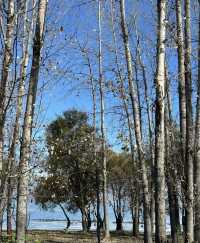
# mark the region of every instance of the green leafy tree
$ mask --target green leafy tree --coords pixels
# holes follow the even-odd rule
[[[80,210],[82,217],[82,226],[84,231],[89,230],[91,225],[90,210],[90,206],[95,200],[95,165],[93,159],[93,146],[92,135],[94,131],[93,127],[89,125],[88,118],[86,113],[74,110],[70,110],[65,112],[48,126],[46,134],[46,138],[48,151],[48,158],[46,162],[47,174],[47,178],[40,181],[36,189],[36,201],[41,203],[46,199],[41,196],[47,193],[44,191],[49,191],[49,199],[45,202],[46,206],[51,204],[51,203],[60,205],[65,204],[65,208],[69,210]]]

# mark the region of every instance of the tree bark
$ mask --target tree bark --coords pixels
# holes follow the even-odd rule
[[[6,112],[5,110],[6,94],[7,85],[8,83],[9,69],[12,62],[13,57],[13,53],[12,44],[13,40],[14,24],[15,16],[14,12],[15,8],[15,4],[14,0],[9,0],[8,3],[7,20],[7,24],[5,40],[5,45],[3,57],[2,68],[1,76],[0,89],[0,171],[1,175],[0,182],[0,190],[2,197],[1,195],[0,202],[0,218],[3,218],[3,215],[6,204],[6,190],[5,188],[6,186],[7,170],[6,173],[2,173],[3,161],[3,156],[4,134],[4,128]]]
[[[157,54],[157,62],[156,85],[156,113],[155,136],[155,203],[156,225],[156,232],[155,237],[157,243],[163,243],[166,241],[165,222],[165,172],[165,137],[164,124],[165,90],[165,41],[166,29],[165,25],[166,13],[166,0],[158,0],[158,21]]]
[[[37,87],[40,65],[40,59],[41,51],[43,40],[43,34],[44,30],[45,18],[47,4],[47,0],[40,0],[38,4],[38,17],[37,17],[35,33],[33,45],[33,53],[31,70],[29,83],[28,94],[27,98],[25,115],[24,120],[24,124],[22,136],[22,141],[20,153],[19,172],[18,186],[17,195],[17,205],[16,228],[16,240],[20,243],[25,243],[25,230],[26,226],[27,210],[26,211],[27,206],[28,186],[28,163],[30,156],[31,139],[32,131],[32,126],[34,114],[34,109],[36,98]]]
[[[14,12],[15,6],[14,0],[10,0],[8,1],[7,22],[7,26],[5,40],[5,46],[3,58],[2,69],[1,75],[0,90],[0,171],[2,170],[3,160],[3,136],[5,120],[5,110],[6,90],[8,81],[9,69],[12,62],[12,55],[13,57],[12,51],[13,53],[12,46],[14,27],[14,22],[15,16]]]
[[[185,0],[185,83],[186,105],[186,156],[185,154],[186,162],[185,170],[186,184],[186,222],[185,243],[189,243],[193,242],[194,238],[193,227],[193,175],[193,135],[192,100],[192,91],[191,68],[191,39],[190,16],[190,0]]]
[[[122,231],[123,229],[123,223],[122,225],[123,221],[123,218],[121,214],[121,211],[116,218],[116,231]]]
[[[98,14],[99,34],[99,76],[100,96],[100,108],[101,132],[102,148],[102,152],[103,172],[103,201],[104,219],[105,239],[110,238],[109,225],[108,201],[107,181],[107,165],[106,150],[106,146],[105,141],[106,143],[105,119],[105,115],[104,88],[103,70],[102,59],[102,19],[101,21],[102,15],[102,8],[101,4],[102,0],[98,0]]]
[[[178,55],[178,77],[179,97],[179,112],[181,140],[182,151],[182,155],[183,165],[182,164],[183,169],[183,173],[181,174],[184,174],[185,159],[185,153],[186,133],[186,104],[185,85],[185,72],[184,59],[185,61],[184,52],[184,43],[183,36],[182,17],[182,0],[176,0],[176,13],[177,33],[177,43],[178,49],[177,47]]]
[[[149,190],[147,174],[147,170],[145,162],[144,153],[142,143],[141,129],[140,118],[140,110],[138,106],[138,99],[137,94],[133,80],[133,72],[131,58],[131,54],[129,44],[129,39],[128,32],[126,24],[125,15],[125,7],[124,0],[120,0],[121,23],[122,34],[123,38],[125,52],[127,68],[128,73],[129,93],[130,95],[133,112],[134,117],[135,135],[137,147],[138,155],[142,173],[143,190],[143,194],[144,216],[144,242],[147,243],[152,243],[151,221],[150,216],[150,201]]]
[[[185,159],[186,139],[186,105],[185,84],[185,66],[184,45],[183,28],[182,24],[183,20],[182,15],[182,0],[176,0],[176,17],[177,33],[177,37],[178,65],[178,77],[179,97],[179,116],[180,124],[181,144],[181,148],[182,164],[180,172],[179,172],[182,183],[182,194],[183,200],[182,198],[183,205],[182,222],[184,221],[185,201],[185,182],[184,184],[185,178]]]
[[[28,63],[29,57],[29,50],[28,52],[30,38],[33,22],[33,17],[30,26],[27,26],[27,17],[28,7],[29,1],[28,0],[23,4],[25,4],[24,13],[24,28],[23,35],[24,35],[23,39],[22,54],[23,52],[20,69],[20,74],[18,86],[18,95],[16,105],[16,112],[14,128],[11,146],[10,149],[8,159],[8,167],[9,173],[7,177],[6,178],[5,184],[8,184],[7,188],[6,185],[4,189],[4,190],[8,189],[7,215],[7,235],[11,234],[11,238],[12,236],[12,218],[11,220],[12,214],[12,196],[14,188],[16,177],[15,179],[16,160],[15,155],[16,151],[16,147],[19,141],[19,135],[20,125],[19,121],[22,115],[23,106],[24,84],[25,79],[26,75],[26,68]]]
[[[178,184],[178,180],[177,182],[178,176],[177,169],[176,156],[175,158],[176,152],[176,142],[174,138],[175,137],[172,116],[172,111],[171,100],[169,82],[167,73],[167,69],[165,66],[166,88],[166,94],[167,98],[165,110],[165,147],[166,151],[165,153],[166,163],[165,161],[166,167],[166,178],[168,190],[168,198],[169,204],[170,218],[171,232],[172,242],[175,243],[179,243],[179,238],[181,235],[181,228],[179,216],[179,211],[178,190],[177,188]]]
[[[142,77],[144,84],[144,94],[146,105],[147,111],[147,115],[149,135],[149,141],[151,157],[151,191],[152,189],[151,196],[151,216],[152,234],[155,230],[155,197],[154,193],[155,189],[154,181],[155,173],[155,157],[154,152],[155,154],[154,147],[153,127],[152,123],[151,114],[151,112],[149,99],[148,92],[148,84],[146,72],[145,67],[142,61],[140,43],[140,38],[137,29],[136,25],[135,27],[137,42],[138,61],[141,68],[142,73]]]
[[[71,222],[69,216],[67,214],[65,209],[61,203],[59,205],[65,216],[67,221],[67,224],[66,229],[68,230],[70,226]]]
[[[96,200],[97,208],[96,206],[97,224],[96,233],[97,239],[97,243],[100,243],[101,239],[101,231],[100,233],[101,225],[100,206],[100,173],[99,162],[97,159],[97,152],[96,131],[96,89],[94,80],[93,75],[92,66],[90,60],[89,55],[87,51],[82,50],[86,59],[89,71],[89,78],[91,87],[91,91],[93,116],[93,130],[94,128],[93,137],[93,144],[94,158],[94,162],[96,166],[96,172],[95,170],[96,176],[95,178],[96,182]]]
[[[133,223],[133,235],[134,237],[138,237],[139,233],[139,196],[137,192],[136,191],[135,203],[134,208]]]
[[[196,123],[195,142],[195,155],[194,174],[194,181],[195,193],[196,197],[195,198],[195,213],[194,211],[195,218],[194,235],[195,241],[200,242],[200,0],[199,3],[199,7],[198,5],[199,11],[199,32],[198,51],[198,71],[197,90],[197,96],[196,115]]]
[[[13,213],[12,206],[12,201],[13,197],[12,199],[13,189],[13,185],[11,185],[11,181],[12,180],[8,179],[8,188],[7,203],[7,233],[8,239],[12,241],[12,211]]]
[[[133,128],[133,121],[129,113],[127,101],[127,96],[124,85],[124,80],[120,69],[119,60],[118,49],[116,37],[114,22],[114,12],[115,8],[113,0],[110,0],[111,15],[112,29],[113,39],[115,58],[115,62],[117,70],[117,77],[119,78],[120,84],[120,97],[122,101],[122,103],[126,116],[128,128],[129,141],[132,163],[133,172],[134,171],[136,166],[137,166],[134,157],[134,146],[132,130]],[[139,233],[139,228],[138,211],[139,203],[137,195],[136,196],[136,200],[131,202],[131,206],[133,225],[133,236],[137,237]],[[129,192],[133,194],[134,193],[132,189],[130,190],[133,192]],[[141,120],[141,113],[140,115],[140,122]],[[133,207],[135,207],[135,210],[133,210]],[[133,181],[130,182],[133,183]]]
[[[86,214],[84,209],[81,209],[82,221],[82,230],[83,232],[87,232],[87,219]]]
[[[169,207],[170,215],[170,219],[171,233],[172,243],[179,243],[180,231],[179,213],[179,207],[177,207],[178,203],[178,199],[176,193],[178,192],[175,190],[173,178],[172,179],[170,175],[169,174],[167,179],[168,193]]]

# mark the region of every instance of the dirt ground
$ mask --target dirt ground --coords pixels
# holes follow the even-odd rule
[[[42,243],[96,243],[96,238],[94,233],[86,234],[81,233],[83,232],[69,233],[65,233],[62,231],[33,231],[28,233],[27,242]],[[105,243],[142,243],[143,241],[144,240],[134,238],[129,235],[125,233],[121,234],[112,233],[110,241],[102,242]]]
[[[27,232],[26,241],[28,243],[97,243],[95,232],[86,233],[78,232],[66,232],[62,231],[34,230],[35,231],[31,231]],[[130,233],[126,232],[117,233],[115,232],[111,232],[111,237],[109,241],[106,241],[102,240],[102,243],[143,243],[142,235],[138,238],[134,238]],[[10,243],[14,242],[7,239],[6,238],[5,233],[2,241],[0,238],[0,242],[5,243]],[[172,242],[169,237],[166,243],[170,243]],[[182,238],[180,235],[179,243],[183,242]],[[13,238],[14,240],[14,236],[13,234]]]

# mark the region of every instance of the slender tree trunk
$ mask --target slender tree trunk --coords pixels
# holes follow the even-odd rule
[[[165,224],[165,174],[164,163],[165,165],[165,142],[164,119],[164,114],[165,100],[164,102],[165,94],[165,39],[166,29],[165,25],[166,11],[166,0],[160,0],[156,3],[158,3],[158,28],[157,51],[157,62],[156,85],[156,113],[155,136],[155,202],[156,224],[156,233],[155,237],[157,243],[164,243],[166,239]]]
[[[123,229],[123,223],[122,225],[123,221],[123,218],[121,212],[119,212],[118,216],[116,218],[116,231],[122,231]]]
[[[65,216],[67,221],[67,224],[66,229],[68,230],[70,226],[71,222],[69,216],[67,214],[65,209],[62,204],[59,204],[59,205]]]
[[[99,176],[100,173],[98,160],[96,158],[97,154],[96,153],[96,145],[97,147],[96,140],[96,93],[95,86],[92,74],[91,66],[89,66],[90,68],[90,78],[92,91],[93,109],[93,123],[94,133],[93,137],[94,149],[94,161],[96,165],[96,187],[97,205],[97,233],[96,231],[97,237],[97,243],[100,243],[100,238],[101,234],[100,229],[101,229],[100,210],[100,180]]]
[[[179,216],[179,211],[178,190],[178,184],[177,180],[178,176],[177,170],[176,155],[175,150],[178,149],[174,146],[176,146],[176,142],[174,138],[175,137],[172,116],[172,110],[170,92],[169,82],[167,73],[167,69],[165,66],[166,88],[166,95],[167,97],[165,115],[165,134],[166,162],[166,178],[168,190],[168,194],[169,208],[170,214],[171,232],[172,242],[175,243],[179,243],[179,238],[181,235],[181,228]]]
[[[100,170],[98,160],[96,159],[97,155],[96,146],[97,148],[96,137],[96,90],[93,75],[92,67],[89,56],[87,51],[83,53],[86,59],[89,71],[89,77],[91,88],[91,92],[93,108],[93,130],[94,128],[93,137],[93,144],[94,158],[94,162],[96,166],[96,197],[97,209],[96,207],[97,223],[96,233],[97,239],[97,243],[100,243],[101,239],[101,231],[100,233],[101,226],[100,207],[100,177],[99,179]]]
[[[106,142],[105,123],[105,117],[104,119],[105,113],[104,93],[104,83],[103,74],[102,55],[102,24],[101,22],[102,8],[101,4],[102,0],[98,0],[98,14],[99,34],[99,75],[100,95],[100,105],[101,125],[101,130],[102,148],[102,152],[103,172],[103,200],[104,218],[105,238],[109,238],[110,237],[109,228],[109,220],[108,205],[108,201],[107,182],[107,164],[106,151],[106,147],[105,140]]]
[[[43,39],[44,26],[45,22],[45,16],[47,4],[47,0],[40,0],[38,4],[38,15],[36,23],[36,27],[34,40],[33,47],[33,54],[31,71],[28,92],[25,115],[24,120],[24,124],[22,137],[22,141],[20,153],[19,171],[19,175],[17,196],[17,200],[16,233],[16,240],[20,243],[25,243],[25,233],[27,213],[26,209],[28,192],[28,163],[30,156],[31,139],[33,118],[34,116],[34,109],[36,98],[37,87],[40,65],[40,58]]]
[[[178,243],[177,227],[176,222],[176,212],[177,214],[176,207],[177,203],[176,201],[177,197],[175,188],[176,178],[174,171],[173,164],[174,163],[173,156],[173,144],[171,136],[172,130],[170,123],[169,113],[169,109],[166,107],[169,105],[166,105],[165,118],[165,146],[166,152],[165,150],[166,170],[166,179],[168,190],[169,211],[170,215],[170,220],[171,232],[172,242],[174,243]],[[178,216],[179,218],[179,213]]]
[[[128,32],[126,24],[125,15],[125,11],[124,0],[120,0],[121,23],[122,32],[125,51],[127,67],[128,75],[129,91],[133,110],[134,118],[135,134],[138,153],[142,174],[143,190],[143,194],[144,216],[144,242],[147,243],[151,243],[152,241],[151,227],[150,210],[150,202],[149,191],[147,175],[147,170],[145,162],[144,153],[142,145],[141,127],[140,120],[140,114],[138,104],[138,99],[137,94],[133,80],[133,74],[131,58],[131,54],[129,44],[129,39]]]
[[[23,4],[25,4],[24,13],[24,28],[23,35],[24,33],[23,42],[23,48],[22,52],[23,54],[21,62],[20,71],[20,76],[18,86],[18,94],[16,106],[16,114],[14,128],[13,136],[11,145],[8,158],[8,166],[9,174],[7,178],[5,183],[9,185],[4,189],[8,188],[8,192],[7,213],[7,231],[8,235],[13,233],[12,232],[12,196],[14,188],[16,178],[14,177],[15,173],[16,166],[15,162],[16,158],[15,157],[16,147],[19,141],[19,132],[20,126],[19,121],[22,114],[23,104],[24,86],[24,82],[26,75],[26,68],[28,63],[29,55],[29,51],[28,51],[30,36],[32,28],[33,23],[33,19],[32,17],[32,22],[30,26],[27,25],[27,19],[28,5],[29,1],[28,0]],[[27,28],[30,27],[29,29]]]
[[[184,54],[184,43],[183,36],[182,17],[182,0],[176,0],[176,12],[177,32],[177,43],[178,49],[177,47],[178,55],[178,72],[179,92],[179,105],[180,129],[181,137],[182,153],[183,167],[184,169],[185,163],[185,152],[186,132],[186,105],[185,86],[185,72],[184,59],[185,61]],[[184,170],[183,169],[183,174],[184,174]]]
[[[141,132],[141,136],[143,136],[142,133],[142,114],[141,101],[141,97],[139,84],[138,73],[138,60],[137,60],[134,66],[135,72],[135,78],[136,88],[138,100],[139,114],[140,118],[140,122],[141,126],[140,127],[141,131],[139,132]],[[135,54],[138,55],[138,53]],[[138,59],[138,57],[135,58]]]
[[[194,238],[193,227],[193,135],[192,100],[192,91],[191,68],[191,40],[190,17],[190,0],[185,0],[185,82],[186,104],[186,164],[185,168],[186,184],[186,226],[185,243],[189,243],[193,242]]]
[[[8,2],[7,21],[7,26],[5,40],[5,47],[3,57],[3,58],[0,87],[0,171],[2,170],[3,160],[3,134],[5,119],[5,110],[6,90],[8,81],[9,69],[12,62],[12,55],[13,57],[12,50],[12,44],[14,28],[14,19],[15,15],[14,13],[15,5],[14,0],[9,0]]]
[[[12,62],[13,53],[12,46],[13,39],[14,25],[14,21],[15,17],[14,13],[15,5],[14,0],[10,0],[8,1],[7,22],[4,51],[3,58],[1,75],[0,88],[0,174],[1,172],[0,179],[0,191],[1,195],[0,202],[0,219],[2,219],[6,203],[6,190],[4,190],[6,182],[7,171],[6,174],[2,173],[3,161],[3,152],[4,136],[5,112],[6,91],[8,82],[9,70],[10,66]]]
[[[83,232],[87,232],[87,218],[85,210],[85,208],[83,208],[81,209],[82,221],[82,230]]]
[[[18,140],[19,126],[19,119],[21,115],[22,109],[23,84],[25,78],[26,72],[26,68],[28,61],[28,48],[29,36],[31,31],[27,29],[27,13],[28,1],[29,0],[25,1],[23,10],[24,12],[24,26],[23,49],[22,51],[23,55],[22,60],[20,68],[20,75],[18,87],[18,96],[16,104],[16,115],[14,127],[13,136],[7,162],[7,172],[4,176],[1,186],[2,194],[3,195],[0,201],[0,208],[1,208],[5,207],[6,201],[7,189],[8,191],[8,195],[9,195],[8,199],[7,206],[11,205],[11,202],[9,202],[10,199],[11,201],[13,188],[10,188],[11,186],[13,187],[13,183],[11,178],[15,173],[14,171],[15,151]],[[10,225],[11,219],[8,219],[8,225]],[[7,211],[9,212],[13,210],[7,208]],[[28,32],[28,38],[27,36],[26,38],[27,34]],[[8,213],[8,217],[10,214]]]
[[[12,201],[13,197],[12,199],[13,189],[13,185],[11,185],[11,181],[9,177],[8,182],[8,188],[7,203],[7,233],[9,240],[12,240],[12,211],[13,213],[12,206]]]
[[[133,172],[137,166],[135,163],[134,154],[134,147],[132,131],[133,126],[133,122],[129,113],[127,101],[127,97],[126,92],[124,87],[124,83],[123,76],[122,76],[119,64],[119,60],[118,49],[117,44],[115,31],[114,24],[114,10],[115,8],[113,0],[110,0],[111,10],[111,16],[112,28],[114,47],[115,57],[115,61],[117,69],[117,75],[119,79],[120,83],[120,95],[122,100],[122,104],[126,115],[128,128],[129,140],[131,156],[132,162],[132,164]],[[137,196],[138,195],[137,192],[135,203],[133,200],[132,202],[131,209],[135,215],[133,215],[133,234],[136,238],[138,236],[139,230],[138,211],[138,204],[139,206],[138,200],[139,200]],[[132,189],[131,188],[132,192],[130,193],[134,193]],[[133,180],[131,180],[131,183],[133,183]],[[135,207],[135,210],[133,210],[133,207]],[[140,121],[141,119],[141,114],[140,116]],[[137,180],[136,183],[138,183]]]
[[[196,123],[195,142],[195,155],[194,174],[195,194],[196,194],[195,203],[195,220],[194,233],[195,241],[200,242],[200,0],[199,3],[199,33],[198,52],[198,71],[197,90],[197,96],[196,115]]]
[[[140,42],[139,34],[138,33],[136,25],[135,27],[137,42],[137,48],[138,62],[141,68],[142,72],[142,76],[144,84],[144,93],[147,111],[148,124],[149,136],[149,141],[151,156],[151,191],[152,189],[151,198],[151,216],[152,234],[155,230],[155,198],[154,194],[155,186],[154,187],[155,167],[154,148],[153,129],[152,125],[151,112],[149,99],[148,92],[148,84],[146,72],[145,67],[142,61],[141,55]]]
[[[179,173],[181,178],[182,184],[182,192],[183,198],[182,202],[183,202],[182,222],[184,223],[185,199],[185,182],[184,184],[185,178],[185,159],[186,139],[186,104],[185,83],[185,67],[184,62],[185,64],[184,47],[183,27],[182,24],[183,21],[182,16],[182,0],[176,0],[176,13],[177,33],[177,43],[178,49],[177,47],[178,55],[178,71],[179,101],[179,116],[180,124],[181,144],[182,165],[180,172]]]
[[[137,191],[136,193],[135,201],[134,205],[135,203],[134,208],[133,227],[133,235],[134,237],[138,237],[139,233],[139,196]]]
[[[172,242],[175,243],[179,243],[180,230],[179,215],[179,208],[177,207],[178,203],[177,199],[178,199],[176,194],[177,192],[174,187],[174,181],[173,179],[169,174],[167,180],[168,192],[169,208],[170,214],[170,218],[171,232]]]
[[[88,206],[86,215],[87,219],[87,232],[89,232],[90,231],[92,222],[91,217],[90,206],[89,208]]]

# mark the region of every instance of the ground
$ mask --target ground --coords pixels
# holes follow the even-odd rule
[[[74,233],[70,232],[66,233],[62,231],[29,231],[28,234],[27,239],[27,243],[96,243],[96,238],[94,233],[83,234],[82,232],[78,232]],[[140,239],[133,238],[130,234],[126,233],[121,234],[111,233],[111,239],[109,242],[107,241],[104,243],[141,243],[144,242]],[[7,243],[10,241],[4,241]]]

